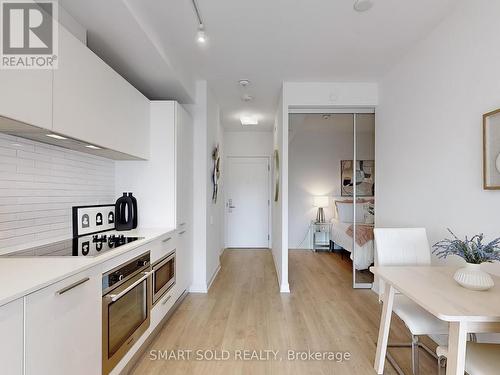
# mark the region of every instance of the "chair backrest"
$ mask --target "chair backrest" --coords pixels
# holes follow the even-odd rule
[[[425,228],[375,228],[374,233],[376,248],[376,266],[418,265],[431,265],[431,253],[427,237]]]

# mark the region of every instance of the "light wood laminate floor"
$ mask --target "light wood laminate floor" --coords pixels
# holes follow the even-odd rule
[[[338,256],[330,253],[315,253],[308,251],[291,251],[289,261],[291,294],[280,294],[271,252],[266,250],[226,250],[221,259],[221,269],[208,294],[190,294],[164,326],[134,369],[133,374],[206,375],[231,374],[316,374],[320,375],[345,374],[375,374],[373,367],[381,307],[375,294],[368,290],[352,290],[351,285],[351,269]],[[191,360],[152,360],[151,350],[186,350],[227,350],[233,359],[226,361],[197,361],[193,353]],[[306,351],[335,351],[350,352],[350,360],[340,363],[333,361],[288,361],[287,350]],[[234,360],[235,350],[278,350],[282,361],[248,361]],[[401,322],[394,317],[391,335],[391,341],[409,341],[409,335]],[[397,349],[391,351],[406,373],[410,373],[410,349]],[[435,361],[422,352],[421,357],[421,375],[437,374]],[[396,374],[388,363],[385,374]]]

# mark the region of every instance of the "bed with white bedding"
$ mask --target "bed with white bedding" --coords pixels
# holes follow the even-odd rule
[[[374,258],[374,243],[373,239],[361,241],[359,237],[357,242],[353,241],[352,229],[349,235],[349,228],[353,229],[352,226],[354,221],[358,222],[357,236],[366,235],[368,231],[372,231],[373,225],[365,222],[367,217],[366,212],[366,205],[357,203],[356,208],[356,218],[354,218],[354,210],[352,201],[335,201],[337,217],[332,219],[332,229],[331,238],[334,243],[350,253],[350,257],[354,264],[356,270],[366,270],[373,264]],[[371,238],[373,238],[372,232],[370,232]],[[353,253],[353,246],[354,248],[354,256]]]
[[[355,257],[353,260],[353,238],[347,234],[347,230],[353,223],[346,223],[342,222],[337,219],[332,219],[332,241],[337,245],[341,247],[350,253],[350,257],[354,264],[356,270],[366,270],[373,264],[374,256],[374,240],[367,241],[362,247],[356,242],[354,251]]]

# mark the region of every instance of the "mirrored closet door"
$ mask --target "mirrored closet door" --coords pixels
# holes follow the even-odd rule
[[[353,234],[352,238],[353,244],[352,260],[353,266],[353,288],[371,288],[374,280],[373,275],[368,269],[374,264],[374,246],[373,231],[375,215],[375,115],[372,113],[353,113],[354,147],[353,168],[355,171],[352,175],[353,213]]]
[[[289,248],[300,249],[305,242],[304,232],[308,229],[310,244],[309,248],[314,251],[328,251],[332,253],[332,262],[337,269],[352,270],[352,284],[354,288],[372,288],[373,276],[369,270],[374,262],[374,248],[373,231],[375,215],[375,117],[373,109],[351,109],[342,109],[292,112],[289,117]]]

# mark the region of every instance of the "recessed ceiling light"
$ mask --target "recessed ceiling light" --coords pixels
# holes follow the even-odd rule
[[[68,138],[55,134],[46,134],[47,137],[49,137],[60,140],[65,140]]]
[[[246,79],[242,79],[238,81],[239,85],[243,87],[245,87],[249,86],[251,82],[249,81],[251,80]]]
[[[355,8],[353,9],[359,12],[363,12],[367,11],[373,7],[373,3],[372,0],[356,0],[353,7]]]
[[[245,126],[254,125],[258,125],[258,120],[256,116],[241,116],[240,118],[241,124]]]
[[[98,150],[102,149],[100,147],[92,145],[87,145],[84,147],[91,149]]]

